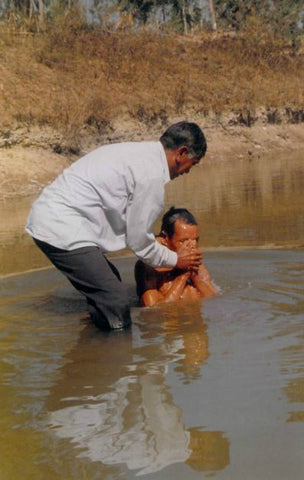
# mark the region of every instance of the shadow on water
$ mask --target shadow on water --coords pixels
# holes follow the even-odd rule
[[[302,448],[303,432],[303,333],[304,253],[292,251],[272,251],[214,252],[206,255],[206,263],[216,282],[221,288],[221,294],[202,303],[178,303],[150,309],[132,308],[133,327],[126,332],[99,333],[88,321],[85,311],[85,303],[55,270],[41,271],[1,280],[1,325],[0,344],[2,461],[1,472],[4,480],[18,477],[36,479],[132,479],[140,475],[155,480],[171,479],[232,478],[236,480],[264,478],[271,480],[302,480],[304,464]],[[132,259],[118,259],[117,264],[133,296]]]

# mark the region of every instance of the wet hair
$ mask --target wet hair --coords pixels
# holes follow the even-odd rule
[[[161,231],[160,235],[163,236],[167,234],[169,238],[173,238],[172,237],[175,231],[175,223],[179,220],[187,224],[193,225],[197,225],[196,219],[187,209],[183,208],[175,208],[173,205],[164,215],[162,219]]]
[[[205,155],[207,148],[207,143],[204,134],[200,128],[196,123],[181,121],[170,126],[163,134],[160,138],[160,141],[165,149],[173,150],[181,146],[186,146],[188,149],[190,154],[200,159]]]

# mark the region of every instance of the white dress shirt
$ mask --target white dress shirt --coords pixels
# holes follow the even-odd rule
[[[164,195],[164,186],[170,179],[169,171],[165,152],[160,142],[130,142],[103,146],[84,156],[62,172],[55,181],[45,188],[33,205],[25,229],[33,237],[63,250],[72,250],[87,246],[99,246],[103,252],[113,252],[128,247],[143,261],[153,266],[176,266],[177,254],[156,242],[151,230],[155,221],[163,209]]]

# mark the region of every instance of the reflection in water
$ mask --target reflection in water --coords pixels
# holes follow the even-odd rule
[[[224,469],[229,463],[229,443],[221,431],[205,431],[200,428],[185,428],[182,419],[182,411],[175,403],[166,381],[166,374],[171,363],[186,378],[198,375],[200,367],[208,355],[206,326],[201,319],[199,303],[186,305],[182,311],[175,305],[161,310],[142,310],[135,321],[132,333],[126,332],[117,335],[109,334],[92,335],[92,328],[88,327],[82,331],[77,346],[66,356],[66,363],[61,373],[62,381],[53,388],[47,402],[48,409],[53,410],[48,416],[48,426],[57,438],[70,439],[79,451],[78,458],[88,457],[92,462],[101,462],[106,465],[115,465],[125,463],[130,470],[138,470],[137,475],[155,473],[172,464],[184,462],[198,471]]]
[[[304,210],[303,197],[304,185],[303,152],[273,157],[253,158],[240,159],[233,162],[211,164],[205,161],[189,175],[181,177],[168,185],[166,207],[176,203],[176,198],[184,206],[194,213],[201,228],[201,236],[204,246],[216,247],[221,246],[292,245],[303,245],[304,233]]]
[[[304,346],[303,342],[304,336],[303,314],[304,310],[304,263],[300,262],[295,265],[291,263],[282,262],[282,264],[277,263],[278,274],[277,282],[271,286],[271,292],[277,296],[272,305],[273,310],[281,320],[280,327],[275,336],[282,337],[287,336],[293,338],[293,343],[283,347],[280,350],[282,376],[285,380],[283,391],[288,399],[289,405],[289,414],[286,422],[304,422]],[[293,322],[286,322],[286,316],[292,318]],[[283,285],[281,278],[286,279]]]
[[[229,441],[224,436],[222,432],[210,432],[206,431],[202,432],[190,427],[189,432],[190,435],[189,448],[191,452],[189,457],[186,461],[187,464],[197,471],[216,471],[224,469],[230,462],[229,455]]]
[[[257,246],[270,245],[296,246],[303,245],[304,231],[304,212],[303,197],[304,183],[303,156],[302,152],[272,157],[237,159],[232,162],[221,162],[211,163],[205,160],[190,175],[181,177],[168,184],[165,209],[175,204],[185,207],[194,213],[201,229],[201,242],[203,246],[213,247],[224,246]],[[24,226],[33,198],[28,198],[4,202],[0,202],[0,215],[2,222],[0,234],[0,275],[50,265],[46,259],[24,231]],[[155,226],[155,232],[159,231],[159,222]]]
[[[0,276],[11,273],[24,271],[41,267],[49,266],[50,262],[46,258],[33,242],[29,235],[24,230],[25,222],[29,212],[30,206],[33,200],[30,196],[25,198],[20,198],[0,202],[0,216],[1,220],[0,235]]]
[[[304,422],[304,367],[303,363],[304,353],[304,349],[303,340],[304,336],[303,313],[303,300],[300,304],[302,310],[298,309],[299,319],[298,329],[294,332],[298,341],[295,345],[290,346],[281,350],[283,369],[283,373],[287,378],[286,384],[283,390],[284,393],[288,399],[290,406],[289,415],[286,422]],[[304,289],[301,290],[304,294]]]

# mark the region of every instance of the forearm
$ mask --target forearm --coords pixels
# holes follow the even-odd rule
[[[135,189],[132,197],[128,203],[126,215],[127,235],[127,244],[133,251],[137,257],[147,264],[154,267],[175,267],[177,260],[177,253],[169,249],[165,246],[156,241],[154,236],[151,231],[154,223],[163,208],[164,186],[158,177],[150,180],[136,183]]]
[[[168,290],[164,295],[163,293],[163,302],[170,302],[175,301],[180,299],[186,286],[187,282],[189,278],[189,273],[185,273],[180,275],[173,280],[172,284]]]
[[[195,281],[197,282],[193,282],[193,283],[195,287],[203,297],[210,296],[211,296],[217,293],[217,288],[210,282],[203,282],[199,280]]]
[[[145,242],[143,240],[142,244],[145,243],[145,247],[139,246],[133,247],[133,244],[131,247],[134,252],[138,258],[148,265],[157,268],[166,268],[169,270],[174,268],[176,264],[177,260],[177,253],[160,244],[153,239],[151,239],[151,243]],[[144,240],[144,234],[140,237]]]
[[[210,279],[209,275],[210,274],[206,273],[204,275],[200,274],[192,274],[191,278],[193,285],[203,297],[211,296],[216,294],[218,291],[217,289]]]

